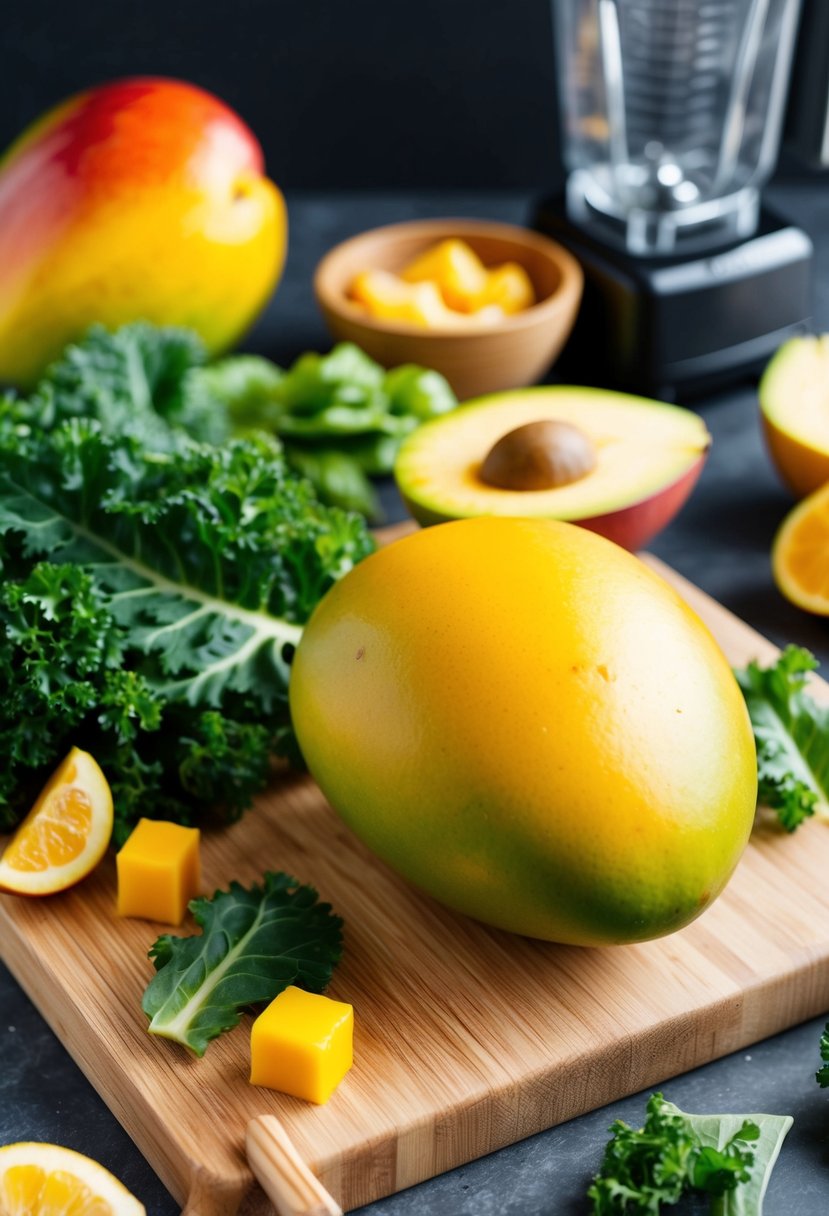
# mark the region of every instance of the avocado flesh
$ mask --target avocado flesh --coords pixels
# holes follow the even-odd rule
[[[485,514],[543,517],[574,521],[605,515],[646,500],[675,483],[703,457],[711,441],[701,417],[679,407],[608,391],[559,386],[502,393],[478,399],[417,429],[403,444],[394,469],[398,485],[414,514],[425,522]],[[577,481],[548,490],[512,491],[490,486],[480,477],[480,468],[490,449],[504,434],[524,424],[544,419],[556,419],[577,426],[589,436],[597,450],[596,468]]]

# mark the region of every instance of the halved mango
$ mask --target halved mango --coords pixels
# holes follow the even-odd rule
[[[759,386],[759,398],[763,427],[769,452],[780,475],[797,498],[804,497],[829,481],[829,333],[818,336],[794,338],[782,345],[765,370]]]

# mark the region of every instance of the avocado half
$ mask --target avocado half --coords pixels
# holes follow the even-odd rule
[[[782,345],[769,363],[760,381],[759,402],[767,447],[780,475],[796,497],[804,497],[829,481],[829,334],[794,338]]]
[[[482,515],[559,519],[582,525],[633,551],[640,548],[670,522],[689,496],[701,472],[711,440],[702,418],[687,409],[625,394],[583,387],[555,386],[510,391],[479,398],[421,426],[406,439],[399,452],[394,471],[399,490],[410,512],[423,526]],[[594,456],[591,466],[567,483],[540,489],[511,489],[489,483],[483,473],[493,446],[519,428],[545,421],[562,422],[579,429],[591,444]]]

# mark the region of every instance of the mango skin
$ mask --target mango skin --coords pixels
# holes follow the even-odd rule
[[[135,78],[108,84],[70,98],[34,123],[0,159],[0,381],[28,388],[63,347],[97,321],[111,328],[136,319],[194,327],[214,354],[232,345],[264,306],[279,277],[285,254],[288,226],[283,196],[263,174],[262,150],[246,125],[223,102],[193,85],[160,78]]]
[[[757,789],[755,748],[747,711],[729,665],[705,626],[670,587],[636,558],[600,536],[557,521],[482,517],[423,530],[371,555],[330,590],[311,617],[294,657],[289,697],[295,729],[308,766],[334,808],[372,850],[422,890],[450,907],[497,927],[556,942],[598,945],[648,940],[681,928],[709,906],[726,884],[747,842],[754,818]]]

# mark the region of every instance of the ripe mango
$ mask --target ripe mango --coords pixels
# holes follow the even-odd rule
[[[63,347],[97,321],[113,328],[136,319],[195,328],[213,354],[231,345],[254,319],[275,287],[284,259],[287,230],[285,207],[280,191],[263,175],[262,151],[251,132],[233,111],[204,90],[173,79],[135,78],[104,85],[71,98],[35,122],[0,159],[0,381],[28,387]]]
[[[756,756],[747,710],[729,665],[705,626],[663,579],[610,540],[558,521],[483,517],[428,528],[378,551],[348,573],[320,602],[297,647],[290,683],[291,712],[305,760],[332,805],[371,849],[417,886],[451,907],[500,928],[548,940],[587,945],[641,941],[677,930],[706,909],[724,887],[750,836],[757,791]]]

